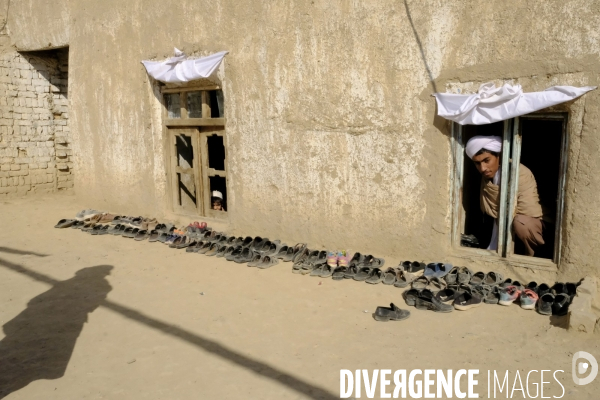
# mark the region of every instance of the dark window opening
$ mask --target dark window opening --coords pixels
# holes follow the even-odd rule
[[[534,256],[542,258],[554,258],[555,226],[559,198],[560,168],[563,128],[563,120],[555,120],[528,119],[524,117],[520,120],[521,125],[522,139],[520,163],[530,169],[535,178],[543,214],[543,238],[545,243],[542,248],[538,249]],[[522,242],[515,238],[515,254],[526,254]]]
[[[208,157],[208,167],[220,171],[225,171],[225,150],[223,136],[213,135],[207,137]]]
[[[211,114],[211,118],[224,118],[224,101],[223,94],[222,90],[214,90],[208,92],[208,97],[209,97],[208,101],[210,106]]]
[[[493,227],[494,219],[481,211],[480,202],[481,175],[470,158],[464,152],[464,168],[462,198],[462,203],[465,217],[464,234],[474,236],[478,244],[473,244],[472,240],[468,241],[470,247],[487,248],[490,243]],[[464,126],[463,135],[463,142],[465,146],[469,139],[476,135],[491,136],[503,136],[504,122],[498,122],[487,125],[470,125]],[[461,244],[466,247],[466,242]]]
[[[213,202],[217,199],[213,195],[213,191],[217,191],[221,193],[223,197],[222,202],[221,200],[222,206],[222,211],[227,211],[227,197],[226,178],[217,176],[210,176],[209,179],[209,183],[211,194],[211,208],[213,208]]]

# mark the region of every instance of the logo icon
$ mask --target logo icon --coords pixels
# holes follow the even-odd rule
[[[572,366],[572,377],[575,384],[581,386],[586,385],[592,382],[596,377],[598,373],[598,363],[594,356],[589,353],[583,351],[579,351],[573,355]],[[586,373],[590,368],[591,366],[591,370],[589,374],[586,378],[579,378],[578,376]],[[577,361],[584,358],[587,362]]]

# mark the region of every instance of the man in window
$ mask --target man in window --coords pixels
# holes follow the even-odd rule
[[[480,191],[480,205],[482,212],[494,218],[494,224],[491,241],[488,247],[489,250],[497,250],[498,244],[498,219],[501,178],[501,170],[500,166],[502,146],[502,139],[498,136],[475,136],[468,141],[465,149],[467,156],[471,158],[482,177]],[[540,202],[535,178],[530,170],[521,163],[519,169],[519,178],[515,215],[512,223],[516,239],[522,243],[525,255],[532,256],[545,245],[543,234],[546,228],[542,220],[543,214]]]

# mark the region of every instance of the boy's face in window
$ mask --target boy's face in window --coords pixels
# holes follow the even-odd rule
[[[220,202],[214,201],[216,202],[213,202],[212,206],[213,210],[223,211],[222,210],[222,204]]]
[[[487,152],[477,155],[473,156],[473,161],[476,167],[481,174],[487,179],[493,179],[499,167],[499,163],[500,157],[499,157]]]

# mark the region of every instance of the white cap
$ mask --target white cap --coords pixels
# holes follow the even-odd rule
[[[212,191],[212,197],[221,198],[219,199],[223,200],[223,196],[221,192],[219,191]]]

